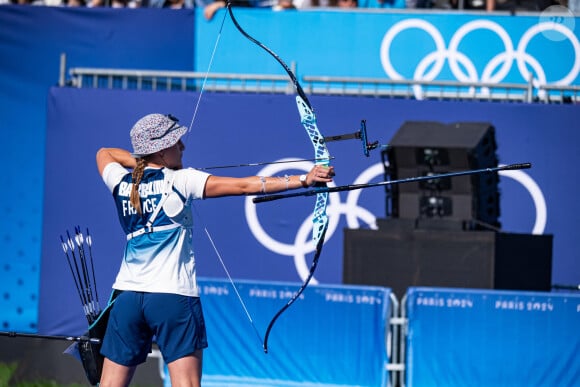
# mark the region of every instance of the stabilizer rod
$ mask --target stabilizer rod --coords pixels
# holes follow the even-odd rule
[[[259,203],[294,197],[305,196],[312,196],[321,193],[329,193],[355,190],[374,187],[391,185],[414,182],[469,175],[498,172],[499,171],[518,170],[531,168],[531,163],[518,163],[498,167],[470,170],[424,176],[413,177],[396,180],[378,182],[374,183],[356,184],[332,187],[318,187],[303,191],[291,193],[260,196],[253,198],[253,203]]]

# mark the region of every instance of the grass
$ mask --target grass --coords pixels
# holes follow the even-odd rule
[[[0,362],[0,387],[5,387],[9,386],[9,381],[12,375],[16,369],[17,368],[16,364],[1,364]]]
[[[12,376],[17,369],[17,364],[15,363],[6,364],[0,363],[0,387],[64,387],[64,386],[53,381],[21,382],[10,385],[10,380]],[[69,387],[78,387],[83,386],[78,384],[72,384],[65,387]]]

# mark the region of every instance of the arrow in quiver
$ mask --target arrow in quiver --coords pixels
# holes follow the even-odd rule
[[[120,291],[113,291],[108,304],[89,328],[83,339],[76,342],[66,349],[65,353],[73,356],[81,362],[86,375],[91,385],[98,385],[102,372],[104,358],[100,353],[102,343],[106,330],[108,321],[113,304]]]

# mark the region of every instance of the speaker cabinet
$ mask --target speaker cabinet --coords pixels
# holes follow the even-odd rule
[[[536,235],[474,231],[434,230],[417,229],[413,230],[392,228],[392,230],[344,230],[343,284],[376,285],[391,288],[398,297],[402,297],[408,287],[415,286],[548,291],[551,289],[552,243],[552,235]]]
[[[495,129],[490,123],[480,122],[460,122],[447,125],[436,122],[410,121],[404,123],[391,140],[383,158],[389,159],[385,174],[388,179],[395,180],[457,172],[469,170],[497,167],[498,163],[496,152]],[[474,224],[481,223],[500,229],[499,217],[500,213],[498,184],[499,180],[497,173],[493,172],[399,184],[387,187],[388,208],[391,212],[388,216],[404,219],[433,218],[443,218],[459,221],[475,220]]]

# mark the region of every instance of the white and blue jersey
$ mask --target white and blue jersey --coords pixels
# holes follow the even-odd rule
[[[192,243],[192,226],[191,201],[203,198],[204,186],[210,174],[192,169],[184,169],[175,171],[164,168],[146,168],[139,186],[139,191],[143,215],[138,214],[130,203],[131,181],[131,173],[118,163],[109,163],[103,171],[103,180],[113,195],[116,205],[121,226],[127,235],[127,242],[120,270],[113,285],[114,289],[144,292],[167,293],[198,297],[199,293],[196,277],[196,269]]]

